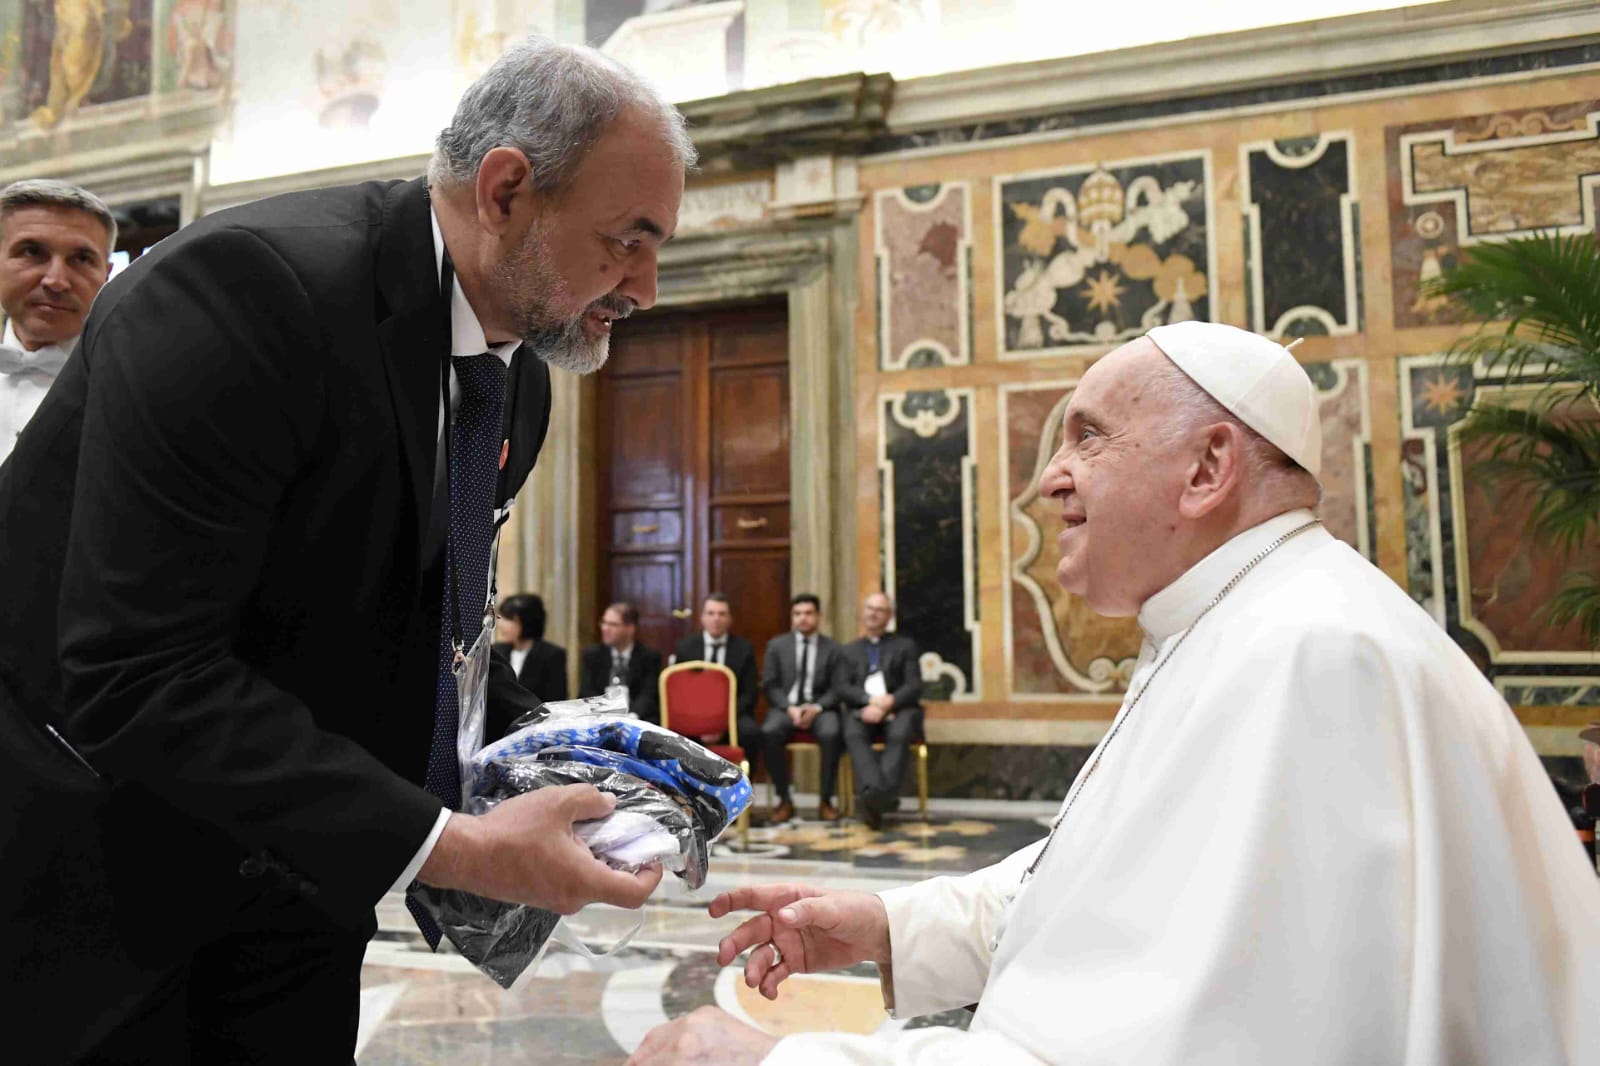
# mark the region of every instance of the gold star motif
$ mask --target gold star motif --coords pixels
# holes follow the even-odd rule
[[[1438,373],[1428,376],[1424,383],[1422,401],[1424,406],[1431,409],[1441,416],[1448,415],[1461,405],[1466,395],[1457,378]]]
[[[1125,290],[1118,282],[1117,276],[1108,270],[1088,279],[1084,286],[1088,307],[1092,310],[1104,312],[1120,306],[1120,297]]]

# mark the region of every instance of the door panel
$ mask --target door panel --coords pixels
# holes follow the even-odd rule
[[[712,494],[719,502],[730,496],[757,494],[788,494],[789,484],[787,364],[717,368],[712,371],[711,422],[713,439],[719,442],[712,455]]]
[[[597,478],[603,497],[593,532],[606,548],[595,617],[606,603],[621,599],[633,601],[641,612],[640,641],[668,655],[681,637],[697,629],[700,603],[711,590],[729,595],[737,631],[761,651],[769,637],[788,629],[790,514],[787,314],[780,304],[729,310],[645,314],[620,324],[612,340],[612,357],[599,376]]]

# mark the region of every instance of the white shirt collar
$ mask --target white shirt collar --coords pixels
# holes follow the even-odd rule
[[[1138,614],[1139,624],[1157,645],[1191,625],[1214,596],[1254,556],[1274,540],[1313,519],[1310,510],[1300,509],[1281,514],[1237,535],[1217,548],[1172,583],[1146,600]]]
[[[7,373],[25,369],[38,371],[54,376],[59,372],[76,345],[76,337],[64,344],[56,345],[45,345],[32,351],[26,350],[15,332],[12,320],[7,318],[1,343],[15,354],[6,360],[9,368],[0,367],[0,371]]]
[[[509,368],[512,356],[522,341],[513,341],[492,347],[488,344],[480,322],[456,276],[453,285],[451,308],[452,342],[451,357],[468,357],[492,350]],[[435,276],[441,271],[445,245],[435,210],[429,205],[435,256]]]
[[[707,646],[727,642],[728,636],[718,637],[712,636],[709,632],[703,631],[703,638]]]

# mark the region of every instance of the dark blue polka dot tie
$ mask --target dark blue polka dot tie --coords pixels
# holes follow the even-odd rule
[[[494,529],[495,496],[502,445],[502,410],[507,367],[495,353],[452,359],[461,397],[450,422],[449,519],[445,551],[446,573],[442,596],[434,726],[425,782],[427,789],[452,811],[460,808],[461,794],[457,747],[459,703],[454,669],[455,650],[450,615],[458,607],[459,632],[468,651],[480,632],[488,589],[488,572]],[[407,904],[431,947],[437,947],[441,934],[437,925],[413,899]]]

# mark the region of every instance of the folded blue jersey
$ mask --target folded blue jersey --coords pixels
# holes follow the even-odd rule
[[[550,759],[575,760],[621,770],[687,800],[702,825],[708,842],[713,841],[751,804],[753,789],[739,768],[692,740],[655,725],[628,718],[585,716],[552,717],[528,726],[484,748],[474,759],[481,787],[482,769],[496,760],[519,755],[539,755],[552,749],[563,749],[560,755],[551,754]]]

